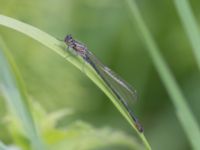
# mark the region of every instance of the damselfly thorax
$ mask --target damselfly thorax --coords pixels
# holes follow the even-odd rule
[[[67,35],[64,41],[65,41],[66,44],[71,48],[75,50],[78,54],[79,55],[83,58],[86,59],[87,57],[86,52],[87,54],[87,47],[83,44],[73,39],[71,35]]]

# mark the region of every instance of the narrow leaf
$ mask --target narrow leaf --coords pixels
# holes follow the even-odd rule
[[[188,106],[187,101],[184,96],[173,75],[167,64],[163,58],[157,45],[152,36],[143,19],[137,6],[135,2],[135,0],[127,0],[127,3],[130,9],[133,16],[133,20],[137,25],[138,28],[140,32],[141,37],[146,45],[146,49],[149,54],[158,73],[169,95],[176,110],[176,113],[179,120],[192,146],[195,150],[199,150],[200,148],[200,130],[196,120]]]
[[[64,42],[62,42],[53,37],[46,33],[32,26],[14,19],[1,15],[0,16],[0,25],[2,25],[10,28],[20,32],[36,40],[42,44],[46,46],[57,53],[61,56],[68,60],[68,61],[74,65],[79,69],[82,70],[83,62],[84,64],[83,60],[77,57],[73,57],[70,53],[64,50],[65,48]],[[145,144],[145,145],[149,145],[143,133],[140,133],[135,126],[135,125],[132,120],[132,119],[127,111],[123,106],[119,104],[119,102],[117,98],[107,86],[93,69],[90,65],[86,64],[84,67],[84,71],[87,76],[106,94],[117,108],[134,129]],[[67,56],[72,56],[70,57],[65,57]]]
[[[197,62],[199,68],[200,70],[200,33],[197,21],[196,21],[194,16],[192,12],[192,10],[189,4],[188,0],[174,0],[174,4],[175,4],[177,10],[182,22],[182,24],[192,46],[193,52]]]
[[[8,51],[4,51],[4,53],[0,48],[0,89],[2,92],[5,98],[10,106],[11,111],[18,116],[19,120],[20,119],[26,135],[31,142],[34,150],[35,149],[40,150],[44,150],[44,147],[41,141],[41,139],[36,130],[36,128],[31,115],[28,105],[27,100],[28,100],[25,89],[18,71],[17,68]]]

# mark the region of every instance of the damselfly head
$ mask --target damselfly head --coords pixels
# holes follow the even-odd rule
[[[65,43],[68,44],[72,43],[73,41],[72,35],[70,34],[66,36],[64,40]]]

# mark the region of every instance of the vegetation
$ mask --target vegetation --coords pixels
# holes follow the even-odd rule
[[[52,1],[48,0],[28,2],[24,0],[11,2],[5,1],[0,2],[0,31],[1,35],[0,46],[0,113],[1,117],[0,126],[0,150],[11,149],[10,145],[26,150],[31,149],[67,149],[71,150],[124,149],[163,149],[192,149],[196,150],[200,149],[199,108],[199,78],[200,44],[198,22],[192,13],[198,13],[198,2],[188,3],[188,0],[160,1],[149,2],[145,1],[135,2],[134,0],[118,1],[91,1],[87,0],[69,1]],[[134,109],[145,130],[144,134],[137,131],[128,113],[118,102],[116,98],[91,67],[83,62],[83,60],[65,51],[66,45],[58,39],[63,39],[69,33],[82,42],[99,58],[136,88],[139,94],[139,100]],[[104,96],[99,89],[83,75],[86,74],[105,94]],[[65,59],[83,72],[78,71],[71,65],[63,60]],[[45,50],[53,50],[55,53]],[[110,104],[108,98],[113,102]]]

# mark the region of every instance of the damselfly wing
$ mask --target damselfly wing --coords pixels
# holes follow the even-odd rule
[[[133,104],[137,99],[137,94],[136,90],[125,81],[119,76],[110,69],[101,63],[95,56],[95,55],[90,52],[86,46],[79,42],[73,39],[71,35],[67,35],[65,39],[65,43],[74,50],[75,50],[77,54],[81,56],[87,63],[89,63],[96,72],[105,83],[110,89],[117,98],[119,100],[118,102],[125,107],[129,114],[132,118],[137,128],[140,132],[143,132],[143,129],[137,118],[135,116],[132,109],[133,108]]]

